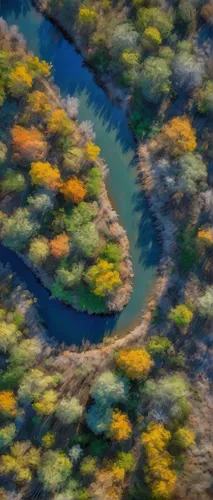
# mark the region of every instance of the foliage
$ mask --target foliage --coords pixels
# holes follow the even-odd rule
[[[15,125],[12,130],[13,147],[15,152],[14,155],[15,158],[22,161],[29,161],[27,162],[37,161],[41,160],[46,157],[48,149],[47,143],[44,138],[44,136],[37,128],[33,127],[26,129],[19,125]]]
[[[165,60],[161,58],[157,57],[149,57],[145,60],[141,76],[141,81],[142,91],[145,98],[149,101],[153,103],[158,103],[161,98],[165,94],[169,92],[170,88],[170,81],[171,71]]]
[[[100,256],[100,257],[109,262],[114,263],[112,264],[117,265],[120,263],[121,257],[121,251],[118,245],[114,244],[116,243],[107,243],[101,251]]]
[[[22,334],[21,333],[17,328],[17,326],[13,323],[8,323],[5,321],[1,321],[0,324],[0,350],[4,352],[5,352],[10,349],[14,345],[15,345],[17,341]]]
[[[192,152],[196,147],[196,143],[195,130],[191,126],[189,119],[184,117],[175,117],[165,124],[162,129],[162,136],[164,144],[169,148],[171,154],[175,156],[181,155],[187,152]]]
[[[206,165],[203,163],[202,158],[199,154],[187,153],[180,157],[178,164],[179,170],[179,176],[180,180],[179,187],[180,190],[191,194],[196,194],[199,187],[205,186],[207,178],[207,172]]]
[[[50,112],[51,111],[51,107],[49,103],[48,104],[48,99],[45,93],[38,90],[35,91],[29,94],[27,101],[30,107],[32,113],[35,113],[41,115],[42,117],[46,117]]]
[[[66,227],[69,232],[74,232],[91,221],[97,214],[97,206],[93,203],[94,204],[89,203],[81,202],[77,205],[79,206],[74,207],[70,215],[66,217]]]
[[[57,392],[52,389],[50,389],[45,391],[38,401],[33,404],[33,407],[37,414],[42,417],[45,416],[52,414],[55,411],[57,403]]]
[[[6,392],[0,392],[0,417],[3,418],[8,418],[15,417],[17,413],[17,404],[16,399],[13,392],[9,391],[4,391]]]
[[[75,129],[75,125],[73,123],[69,118],[67,114],[64,110],[60,109],[56,109],[52,114],[50,119],[48,121],[48,129],[49,133],[54,134],[56,134],[66,136],[73,133]]]
[[[4,143],[0,141],[0,165],[4,164],[7,154],[7,147]]]
[[[212,81],[208,81],[205,85],[204,87],[205,88],[200,91],[197,105],[200,113],[208,113],[211,115],[213,112],[213,83]]]
[[[63,164],[65,169],[70,170],[74,172],[78,172],[79,168],[80,170],[80,165],[83,159],[83,150],[77,147],[73,147],[70,149],[65,153],[63,158],[64,158]]]
[[[151,338],[146,346],[147,351],[148,351],[151,356],[163,356],[167,353],[170,348],[172,344],[170,340],[166,337],[162,336],[156,336],[152,338]]]
[[[21,342],[17,345],[12,346],[11,350],[10,351],[10,363],[11,367],[16,367],[21,366],[25,368],[26,369],[32,367],[36,362],[38,356],[41,352],[42,347],[40,342],[38,338],[26,338],[28,339],[21,340]]]
[[[16,433],[16,429],[15,425],[11,423],[12,424],[6,425],[8,426],[1,427],[0,432],[0,449],[2,449],[7,447],[11,445],[15,438]]]
[[[182,450],[186,450],[186,449],[195,444],[195,436],[194,432],[189,429],[184,427],[180,427],[174,434],[173,439],[173,444]]]
[[[144,348],[140,348],[128,349],[119,350],[116,360],[118,367],[122,369],[128,377],[135,379],[142,379],[146,378],[149,372],[152,367],[153,363],[149,354]]]
[[[110,426],[112,413],[110,409],[105,406],[101,403],[101,406],[98,402],[98,404],[93,404],[89,409],[87,413],[87,424],[88,426],[92,431],[95,435],[98,435],[108,431]]]
[[[18,393],[18,397],[21,402],[26,403],[39,400],[40,396],[48,389],[55,386],[54,377],[49,375],[45,375],[45,373],[38,369],[32,369],[25,374],[19,386]]]
[[[85,158],[90,162],[92,162],[96,160],[100,153],[100,148],[92,143],[90,140],[86,145],[83,150],[84,152]]]
[[[190,91],[195,88],[199,88],[202,86],[203,76],[203,67],[201,63],[197,61],[196,57],[192,54],[185,51],[178,53],[174,60],[174,64],[173,79],[175,86],[178,88],[184,89],[184,91]]]
[[[3,178],[1,182],[1,192],[5,194],[13,192],[22,192],[26,187],[26,183],[25,178],[23,174],[19,172],[18,173],[11,169],[7,169]]]
[[[65,183],[64,183],[60,189],[61,193],[65,196],[66,201],[70,201],[73,203],[79,203],[85,198],[87,191],[85,186],[83,182],[76,177],[72,177]]]
[[[96,24],[98,17],[98,15],[95,10],[90,8],[90,10],[86,5],[82,5],[80,8],[78,18],[80,23],[85,26],[94,27],[95,23]]]
[[[33,184],[41,186],[46,187],[53,191],[59,188],[61,184],[60,172],[56,166],[52,166],[49,162],[34,162],[31,164],[30,173],[32,184]]]
[[[85,276],[88,283],[93,293],[98,296],[105,296],[111,293],[122,283],[118,271],[113,267],[115,266],[111,263],[102,259],[98,259],[97,264],[89,268]]]
[[[179,326],[179,328],[188,326],[192,319],[193,315],[193,314],[186,305],[182,304],[178,305],[170,311],[168,318],[173,321],[178,328]]]
[[[111,421],[109,434],[112,440],[119,441],[125,440],[129,439],[132,433],[132,427],[127,415],[118,410],[114,410],[112,414],[112,419]]]
[[[31,481],[33,471],[36,471],[40,463],[40,450],[36,448],[31,445],[30,441],[17,441],[10,447],[10,455],[2,455],[0,459],[0,474],[10,474],[14,476],[16,482],[21,483],[27,483]]]
[[[56,280],[56,284],[63,288],[68,289],[72,288],[76,284],[80,283],[82,276],[84,268],[84,266],[82,262],[78,262],[80,263],[74,263],[69,271],[68,269],[67,269],[63,267],[59,267],[56,272],[57,277]],[[56,285],[54,289],[56,293]]]
[[[90,476],[94,474],[96,470],[97,466],[97,460],[89,455],[82,460],[80,467],[81,474],[84,476]]]
[[[91,258],[95,256],[97,253],[100,243],[99,239],[99,235],[94,223],[90,222],[87,223],[74,232],[73,237],[73,242],[76,246],[80,253],[81,254],[87,258]]]
[[[110,407],[111,404],[120,402],[125,401],[128,393],[128,384],[125,379],[120,377],[109,371],[105,371],[98,377],[93,385],[91,390],[91,394],[95,401],[103,407]]]
[[[53,208],[53,203],[50,195],[46,193],[40,193],[36,194],[33,196],[29,196],[27,199],[28,204],[30,209],[34,211],[39,215],[43,215],[47,212],[52,210]]]
[[[29,255],[30,260],[31,260],[36,264],[41,264],[45,261],[49,254],[49,244],[47,238],[43,237],[37,237],[30,242]]]
[[[139,9],[138,13],[137,22],[137,28],[142,32],[150,26],[158,29],[163,39],[169,36],[173,28],[172,15],[171,17],[170,13],[166,14],[166,12],[160,10],[160,8],[154,7],[152,8],[143,8]]]
[[[46,61],[40,61],[38,57],[36,56],[29,56],[27,60],[27,66],[30,73],[33,77],[34,78],[46,78],[49,76],[50,76],[52,65],[47,63]]]
[[[132,25],[128,23],[124,23],[126,24],[120,24],[115,30],[112,37],[111,44],[111,51],[114,58],[119,57],[120,57],[124,50],[128,49],[133,50],[137,45],[139,41],[139,35]]]
[[[9,81],[8,85],[10,92],[13,97],[18,99],[26,95],[32,86],[33,80],[32,81],[32,77],[28,72],[26,66],[22,65],[18,65],[14,70],[12,70],[9,76]]]
[[[132,472],[134,469],[136,464],[136,460],[132,453],[130,452],[125,453],[127,452],[120,451],[117,455],[115,464],[116,464],[118,468],[124,469],[125,473]]]
[[[48,449],[53,447],[55,443],[55,434],[49,432],[45,434],[42,438],[42,446],[47,449]]]
[[[143,35],[143,45],[148,49],[159,45],[162,43],[162,39],[159,31],[157,28],[150,26],[145,29]]]
[[[66,233],[61,233],[63,234],[58,235],[50,241],[49,246],[50,244],[50,251],[51,255],[55,257],[56,259],[60,259],[69,255],[70,249],[70,240]]]
[[[102,176],[100,168],[96,167],[93,167],[88,173],[88,175],[86,185],[87,195],[92,198],[96,198],[100,195],[102,184]]]
[[[60,451],[55,451],[49,450],[43,455],[40,468],[38,472],[38,477],[42,484],[44,489],[48,491],[56,491],[60,489],[65,483],[70,475],[71,471],[71,462],[65,454]]]
[[[22,250],[27,244],[29,240],[35,233],[37,229],[37,223],[30,218],[30,214],[26,208],[18,208],[13,214],[10,218],[8,218],[3,221],[2,234],[5,245],[8,246],[14,250]]]
[[[79,420],[83,412],[83,408],[80,404],[78,399],[75,397],[69,398],[71,399],[65,398],[61,399],[57,407],[56,411],[56,415],[60,422],[65,425],[69,425]]]
[[[210,319],[212,319],[213,315],[213,287],[209,286],[210,287],[207,287],[203,295],[198,299],[197,304],[197,309],[199,314],[205,318]]]

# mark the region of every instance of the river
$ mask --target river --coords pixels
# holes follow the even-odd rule
[[[127,232],[130,244],[130,250],[134,273],[134,288],[130,301],[121,313],[111,316],[90,316],[85,313],[80,313],[54,299],[50,299],[49,293],[36,279],[33,274],[13,252],[0,246],[0,258],[3,263],[9,262],[12,269],[27,286],[37,299],[38,306],[50,334],[60,341],[69,345],[73,344],[80,345],[83,339],[88,340],[92,343],[100,342],[105,335],[118,334],[125,332],[134,327],[139,320],[142,308],[144,308],[150,291],[154,285],[159,254],[159,250],[156,239],[156,235],[148,209],[146,201],[141,191],[134,162],[135,145],[124,111],[113,104],[102,89],[95,82],[92,72],[84,65],[82,57],[75,50],[74,46],[65,39],[62,33],[39,13],[35,9],[31,4],[30,0],[0,0],[0,14],[10,25],[14,24],[18,25],[26,40],[28,50],[32,50],[34,54],[47,61],[52,62],[54,69],[53,73],[55,82],[60,89],[62,96],[69,94],[78,97],[80,101],[79,114],[79,120],[89,120],[93,122],[96,135],[96,143],[101,149],[101,156],[109,167],[109,173],[106,180],[106,187],[113,206],[119,215],[119,221]]]

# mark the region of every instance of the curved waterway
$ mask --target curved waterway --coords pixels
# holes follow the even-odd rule
[[[127,232],[134,272],[134,288],[130,301],[121,313],[111,316],[90,316],[85,313],[79,313],[54,299],[50,299],[49,293],[36,279],[33,274],[17,256],[10,250],[0,247],[0,258],[4,263],[9,262],[12,269],[27,286],[37,299],[40,311],[46,323],[49,333],[57,339],[70,345],[74,343],[79,346],[84,338],[92,343],[99,342],[106,335],[125,332],[136,325],[149,293],[154,283],[159,252],[155,233],[147,205],[138,182],[133,159],[135,154],[135,144],[124,112],[113,104],[104,92],[96,83],[92,74],[84,64],[81,56],[75,50],[74,46],[68,42],[60,31],[36,11],[29,0],[0,0],[0,15],[11,25],[17,23],[27,42],[27,48],[43,59],[54,64],[54,79],[60,89],[62,96],[69,94],[78,97],[80,101],[79,120],[91,120],[94,124],[97,145],[101,148],[101,155],[110,168],[106,181],[109,196],[113,206],[119,215],[119,221]]]

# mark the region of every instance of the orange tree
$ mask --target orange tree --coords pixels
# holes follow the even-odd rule
[[[149,354],[145,348],[136,348],[134,349],[124,349],[118,352],[116,359],[117,365],[124,371],[127,376],[133,379],[142,379],[146,378],[149,372],[153,365],[153,362]]]
[[[176,117],[172,119],[162,127],[162,134],[163,144],[170,149],[171,154],[175,156],[181,155],[187,152],[191,152],[195,150],[196,146],[196,140],[195,131],[192,127],[190,122],[188,118],[184,117]]]
[[[71,201],[73,203],[79,203],[83,200],[85,196],[87,191],[86,190],[84,183],[76,177],[73,177],[63,184],[60,190],[61,192],[64,196],[67,201]]]
[[[55,190],[60,187],[61,183],[60,173],[57,167],[56,166],[52,166],[49,162],[35,162],[31,164],[30,173],[32,184],[38,185],[41,186],[46,187],[52,190]]]
[[[113,411],[112,415],[112,419],[109,432],[110,438],[117,441],[125,440],[129,439],[132,433],[132,427],[127,414],[123,413],[117,409]]]
[[[58,235],[50,241],[50,253],[56,258],[62,258],[68,256],[70,249],[69,241],[70,243],[70,241],[68,236],[64,233]]]
[[[47,154],[48,147],[43,135],[39,130],[34,127],[30,129],[26,129],[16,124],[12,130],[13,147],[15,152],[15,157],[30,161],[36,160],[40,160],[46,156]]]
[[[3,417],[15,417],[17,412],[16,406],[17,406],[16,400],[14,395],[13,392],[9,391],[3,391],[5,392],[0,392],[0,415]]]

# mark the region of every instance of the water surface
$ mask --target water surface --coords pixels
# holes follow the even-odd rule
[[[0,257],[3,262],[9,262],[12,268],[25,283],[30,291],[37,297],[40,310],[48,328],[49,333],[61,341],[71,344],[81,344],[82,339],[88,339],[91,343],[100,341],[104,335],[126,331],[136,324],[142,309],[145,305],[149,293],[154,283],[158,258],[158,246],[156,242],[156,236],[146,202],[142,194],[137,178],[134,162],[135,144],[124,113],[121,109],[113,105],[102,89],[95,83],[93,75],[83,63],[82,57],[75,51],[74,46],[65,39],[62,33],[34,9],[29,0],[0,0],[0,14],[10,24],[17,24],[27,42],[27,48],[40,57],[53,64],[54,68],[53,72],[55,81],[60,89],[62,96],[69,94],[76,96],[80,99],[79,120],[91,120],[94,124],[97,145],[101,148],[101,155],[109,167],[109,173],[106,180],[106,184],[111,202],[119,215],[119,221],[126,231],[130,244],[131,257],[135,274],[134,283],[134,289],[129,303],[121,313],[111,316],[90,316],[85,313],[79,313],[54,299],[49,300],[49,293],[36,280],[32,273],[13,252],[0,247]]]

